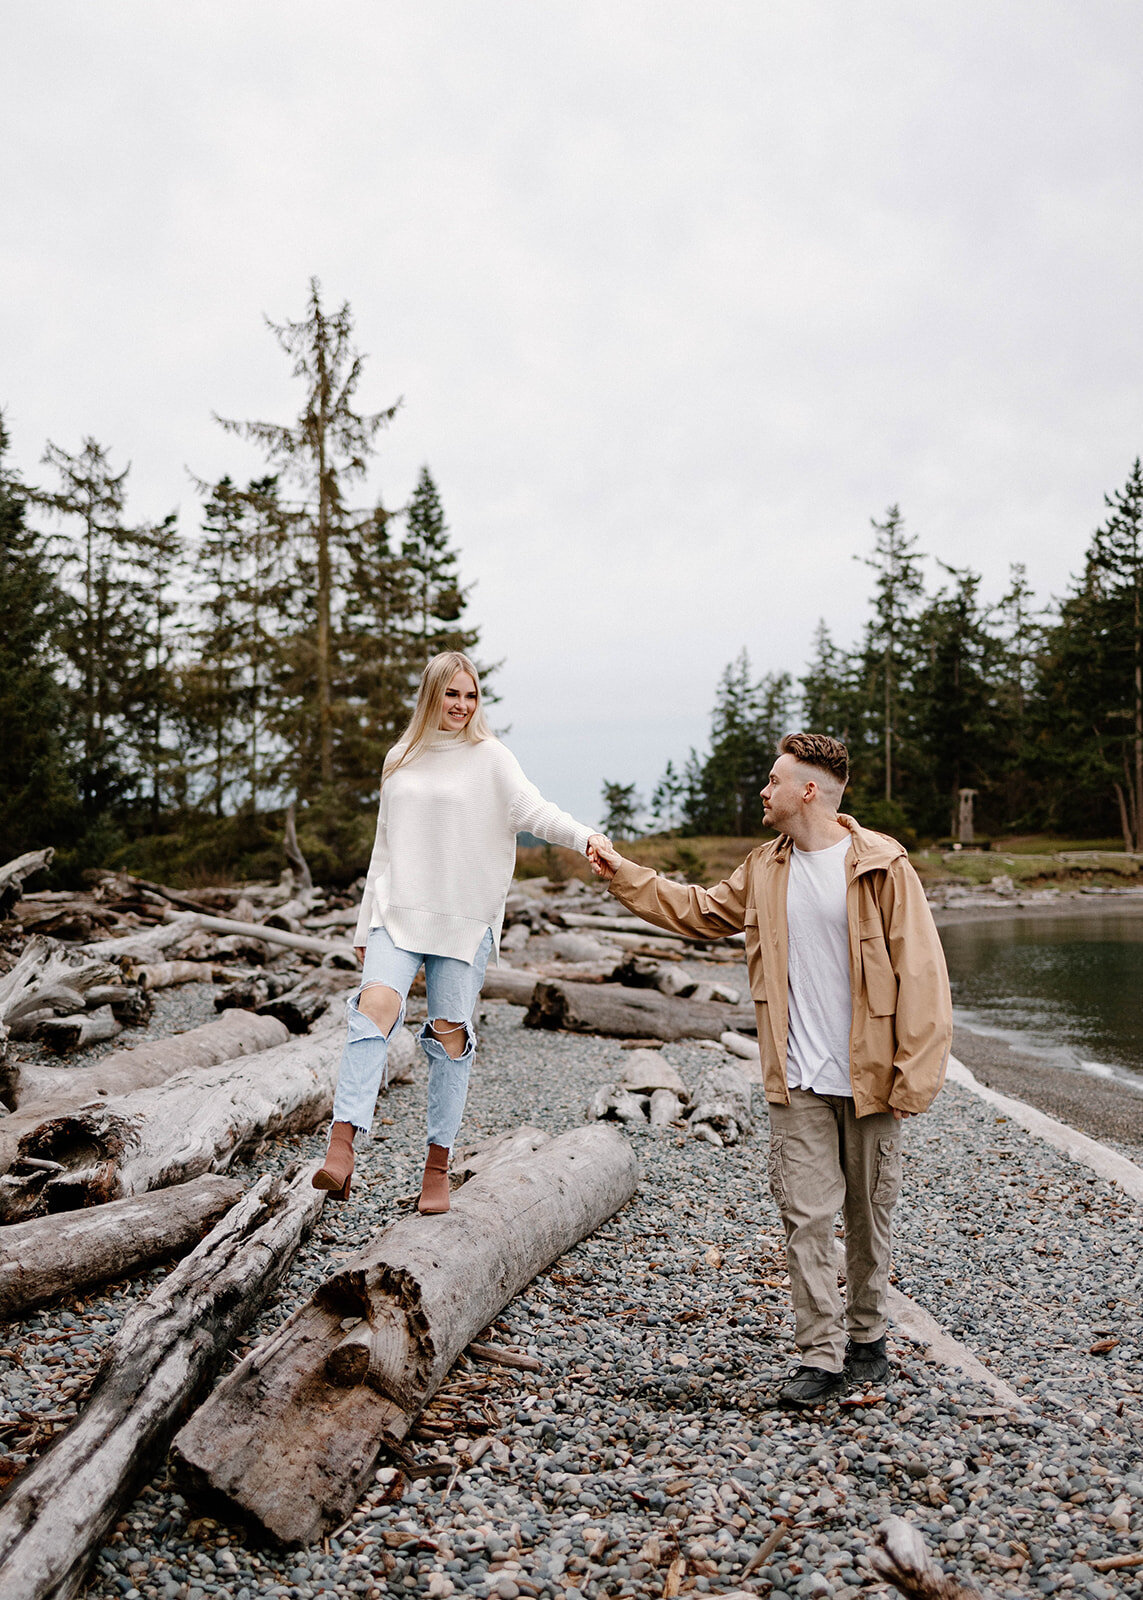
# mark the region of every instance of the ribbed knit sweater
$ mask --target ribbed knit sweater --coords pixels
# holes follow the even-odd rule
[[[490,928],[498,951],[506,897],[514,871],[516,834],[526,830],[551,843],[583,852],[592,831],[540,795],[509,750],[495,737],[473,744],[460,733],[439,731],[415,760],[391,773],[382,783],[375,843],[353,943],[365,946],[370,928],[383,925],[398,948],[473,961],[485,931]],[[399,757],[402,746],[396,746],[389,760]]]

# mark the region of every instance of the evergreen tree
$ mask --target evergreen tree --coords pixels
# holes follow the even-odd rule
[[[77,604],[70,608],[62,626],[62,647],[72,670],[71,696],[82,746],[79,767],[81,793],[85,812],[95,817],[113,808],[132,781],[122,762],[125,698],[137,647],[135,598],[128,570],[132,552],[132,535],[122,522],[128,468],[113,473],[107,449],[88,436],[74,457],[49,441],[43,461],[58,473],[59,488],[40,497],[70,525],[64,559],[77,569]],[[72,520],[80,524],[74,537],[69,531]]]
[[[338,547],[346,529],[346,486],[365,475],[377,432],[391,421],[400,402],[382,411],[362,415],[352,408],[362,369],[362,358],[353,345],[352,315],[347,301],[333,316],[323,309],[318,278],[311,279],[306,315],[300,322],[267,323],[305,387],[304,406],[294,425],[218,419],[224,428],[260,445],[269,459],[302,481],[307,498],[313,570],[312,647],[298,651],[299,665],[310,655],[316,689],[312,714],[316,727],[308,740],[316,751],[317,782],[326,787],[334,778],[333,662],[333,613]],[[311,715],[308,695],[303,703],[303,716]]]
[[[702,764],[697,815],[687,821],[697,825],[693,831],[741,836],[757,833],[763,826],[760,790],[765,784],[778,740],[792,723],[793,687],[789,673],[769,674],[757,683],[753,679],[748,655],[745,649],[724,669],[717,689],[711,724],[710,753]]]
[[[422,662],[432,655],[445,650],[471,651],[477,641],[478,633],[459,627],[470,591],[460,585],[457,552],[450,546],[448,529],[436,484],[427,467],[423,467],[407,510],[406,531],[401,553],[407,567],[412,610],[411,627],[421,646]]]
[[[188,770],[176,725],[179,711],[178,657],[185,624],[181,619],[182,608],[176,588],[185,561],[176,514],[172,513],[161,521],[135,529],[132,540],[135,578],[132,610],[137,622],[135,634],[136,655],[125,690],[124,727],[127,748],[134,753],[133,771],[138,795],[153,828],[166,802],[186,803]]]
[[[808,730],[827,734],[848,744],[851,736],[851,726],[859,726],[861,718],[856,702],[852,663],[849,656],[836,645],[824,620],[819,620],[813,642],[813,654],[806,671],[800,679],[802,726]]]
[[[1068,826],[1115,820],[1129,850],[1143,851],[1143,470],[1137,457],[1123,489],[1104,499],[1110,514],[1091,540],[1082,577],[1061,606],[1058,622],[1048,633],[1039,690],[1037,742],[1041,770],[1050,783],[1052,815]]]
[[[427,651],[419,626],[414,626],[414,576],[405,554],[394,550],[389,530],[394,517],[379,504],[353,527],[349,542],[345,598],[339,625],[335,713],[337,725],[336,767],[339,780],[362,804],[375,794],[385,756],[408,720]]]
[[[605,814],[601,829],[608,836],[622,840],[631,840],[639,834],[638,818],[642,806],[634,784],[625,785],[605,780],[601,788]]]
[[[960,788],[974,788],[987,798],[994,788],[992,758],[996,728],[995,683],[998,650],[979,600],[980,574],[940,564],[954,581],[936,593],[916,619],[917,658],[913,666],[910,720],[913,747],[909,789],[903,796],[913,825],[935,833],[954,832]]]
[[[873,556],[857,558],[876,572],[873,601],[873,615],[867,627],[862,659],[862,687],[867,734],[864,740],[875,768],[879,768],[884,801],[890,807],[894,800],[897,775],[907,734],[903,714],[914,658],[916,613],[923,588],[920,572],[921,555],[916,549],[916,536],[906,534],[898,505],[891,505],[883,523],[871,520],[876,536]]]
[[[54,639],[68,611],[68,601],[54,581],[50,556],[44,538],[27,526],[27,491],[7,465],[8,433],[0,412],[0,729],[0,852],[5,860],[46,844],[59,845],[76,825],[77,799],[68,766],[64,737],[68,722],[67,697],[59,679]]]
[[[652,794],[651,814],[660,832],[674,832],[680,825],[685,784],[685,778],[676,771],[672,760],[668,759],[667,765]]]

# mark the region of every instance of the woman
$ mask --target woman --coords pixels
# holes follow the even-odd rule
[[[549,842],[582,851],[603,838],[544,800],[486,723],[476,667],[462,653],[446,652],[433,657],[425,667],[411,721],[384,763],[377,831],[354,941],[363,969],[361,987],[348,1004],[348,1036],[339,1072],[328,1151],[313,1186],[347,1199],[354,1165],[353,1133],[370,1130],[377,1095],[386,1073],[388,1042],[403,1019],[407,994],[420,965],[424,967],[429,1018],[417,1037],[429,1061],[427,1154],[418,1209],[425,1214],[449,1211],[448,1158],[461,1122],[477,1040],[471,1022],[490,953],[498,947],[506,897],[514,869],[516,832],[527,830]]]

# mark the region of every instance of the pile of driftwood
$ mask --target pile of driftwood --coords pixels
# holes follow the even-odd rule
[[[631,1052],[624,1063],[622,1074],[612,1088],[599,1088],[586,1110],[589,1119],[613,1119],[629,1125],[674,1126],[717,1146],[736,1144],[753,1131],[750,1081],[738,1067],[721,1059],[712,1060],[699,1075],[693,1090],[689,1088],[679,1071],[656,1050],[642,1049]]]

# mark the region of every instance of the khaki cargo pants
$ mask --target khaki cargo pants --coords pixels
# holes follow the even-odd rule
[[[887,1330],[887,1292],[891,1247],[891,1216],[901,1183],[901,1123],[889,1112],[856,1117],[852,1097],[820,1096],[806,1090],[790,1089],[790,1105],[770,1103],[769,1185],[785,1227],[787,1260],[796,1325],[795,1338],[803,1363],[837,1373],[843,1366],[846,1335],[862,1344],[879,1339]],[[833,1220],[840,1209],[844,1218],[846,1295],[844,1311],[840,1292]]]

